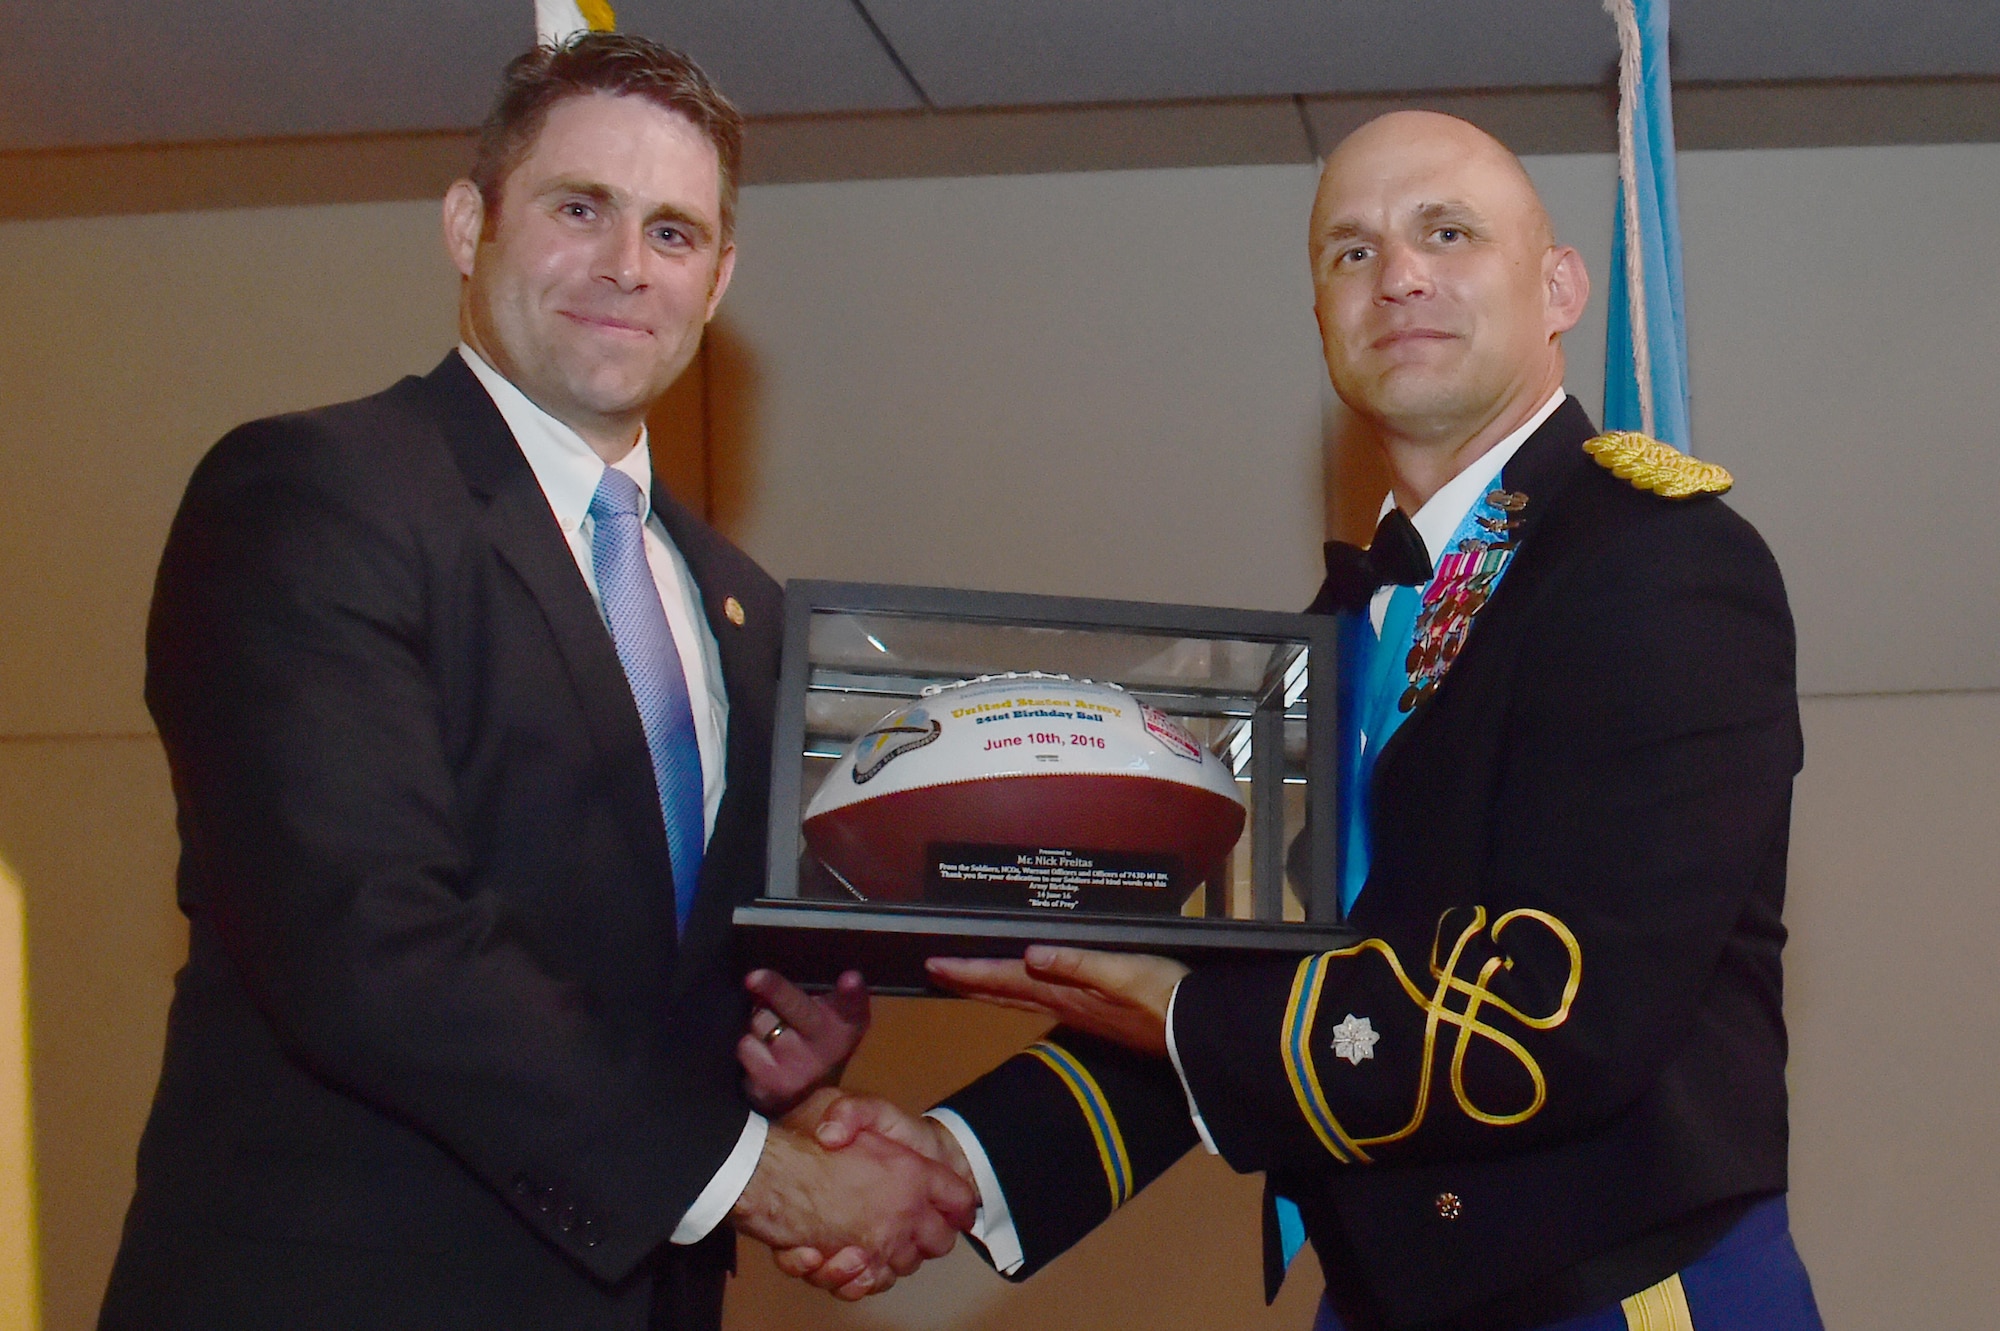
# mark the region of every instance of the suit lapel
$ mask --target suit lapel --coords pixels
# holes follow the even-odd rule
[[[1528,497],[1516,538],[1518,553],[1488,602],[1476,616],[1463,653],[1439,682],[1435,693],[1417,705],[1384,746],[1374,766],[1374,780],[1379,782],[1386,768],[1411,746],[1413,735],[1423,730],[1428,717],[1436,711],[1436,699],[1469,670],[1476,674],[1484,657],[1480,645],[1497,636],[1496,617],[1501,624],[1524,603],[1533,577],[1535,534],[1564,488],[1589,461],[1581,445],[1596,433],[1586,413],[1572,396],[1565,400],[1507,462],[1498,481],[1500,488]]]
[[[587,730],[604,763],[605,781],[618,814],[649,877],[661,884],[668,937],[673,936],[671,868],[649,750],[631,691],[609,635],[539,485],[497,407],[454,350],[425,381],[439,407],[441,431],[473,493],[486,500],[485,531],[495,552],[520,578],[541,611],[573,683]]]

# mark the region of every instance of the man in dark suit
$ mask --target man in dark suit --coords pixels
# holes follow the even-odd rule
[[[1002,1271],[1020,1279],[1058,1255],[1199,1140],[1241,1170],[1268,1174],[1267,1274],[1272,1292],[1299,1237],[1311,1238],[1328,1280],[1320,1327],[1602,1330],[1628,1327],[1806,1331],[1819,1322],[1784,1216],[1787,1137],[1780,957],[1791,782],[1801,760],[1790,619],[1778,570],[1756,533],[1717,499],[1727,474],[1639,436],[1600,436],[1563,389],[1562,337],[1584,310],[1589,284],[1576,252],[1558,243],[1520,163],[1480,130],[1443,116],[1403,112],[1364,126],[1328,159],[1310,226],[1310,252],[1327,363],[1336,391],[1379,438],[1395,484],[1372,548],[1332,547],[1318,609],[1342,618],[1342,893],[1360,942],[1299,961],[1188,968],[1168,959],[1036,948],[1021,962],[934,961],[936,978],[969,994],[1041,1006],[1066,1024],[919,1122],[877,1102],[845,1101],[821,1129],[828,1143],[870,1126],[951,1162],[983,1191],[977,1239]],[[853,1254],[791,1253],[783,1264],[836,1289]]]
[[[432,372],[361,401],[242,426],[213,449],[193,476],[162,560],[149,632],[148,698],[170,760],[183,841],[178,893],[191,930],[134,1198],[100,1323],[107,1328],[715,1328],[736,1228],[773,1243],[858,1243],[879,1286],[948,1247],[973,1198],[947,1170],[887,1143],[851,1164],[751,1109],[735,1057],[751,1008],[729,956],[730,910],[761,884],[780,592],[761,569],[654,486],[643,433],[646,411],[688,363],[729,281],[740,118],[689,61],[644,41],[594,33],[514,62],[469,178],[445,198],[446,244],[462,275],[461,344]],[[865,1016],[838,1005],[797,1009],[801,1033],[760,1014],[757,1048],[814,1072],[850,1047]]]

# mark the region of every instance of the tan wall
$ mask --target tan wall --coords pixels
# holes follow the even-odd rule
[[[1833,1327],[1897,1325],[1892,1309],[1925,1308],[1927,1327],[1981,1327],[2000,1285],[1985,1255],[2000,1178],[1990,1152],[2000,1010],[1979,976],[2000,942],[1993,910],[2000,720],[1994,535],[1971,505],[1999,491],[2000,272],[1991,263],[2000,147],[1689,154],[1683,163],[1699,444],[1743,478],[1737,501],[1773,538],[1795,592],[1809,689],[1890,692],[1953,687],[1966,694],[1809,701],[1809,766],[1799,791],[1792,918],[1796,1225]],[[1277,166],[751,188],[743,199],[744,264],[706,367],[660,424],[685,485],[709,481],[717,517],[776,572],[1293,607],[1311,592],[1335,412],[1321,392],[1300,243],[1311,169]],[[172,825],[162,763],[139,698],[140,636],[152,565],[187,469],[236,420],[367,391],[432,363],[450,341],[452,286],[430,204],[375,204],[0,224],[0,742],[0,855],[26,896],[45,1319],[51,1331],[88,1327],[116,1239],[183,931],[171,905]],[[1269,1313],[1255,1299],[1254,1184],[1191,1160],[1045,1277],[1015,1291],[958,1256],[875,1302],[844,1310],[784,1284],[750,1251],[730,1311],[736,1327],[1304,1326],[1312,1271]],[[855,1078],[921,1100],[1014,1045],[1019,1025],[946,1003],[888,1003]],[[1607,159],[1569,156],[1530,165],[1600,276],[1609,238]],[[1573,335],[1573,388],[1595,405],[1601,323]],[[706,471],[688,429],[706,411],[715,429]]]
[[[435,207],[270,210],[10,224],[0,230],[0,386],[0,694],[0,857],[16,870],[25,893],[45,1326],[62,1331],[91,1326],[131,1185],[134,1148],[157,1070],[170,977],[184,956],[184,928],[172,904],[173,824],[163,762],[141,700],[143,620],[155,561],[188,470],[219,433],[244,418],[367,392],[400,373],[427,365],[453,329],[451,276],[435,236]]]
[[[185,958],[185,930],[172,905],[173,817],[160,747],[152,737],[0,741],[0,847],[22,882],[27,912],[43,1322],[52,1331],[91,1327],[131,1188],[134,1152],[156,1076],[171,976]]]
[[[1831,1328],[1991,1328],[2000,1284],[1993,1257],[2000,1226],[2000,1170],[1991,1144],[2000,1138],[2000,989],[1992,981],[2000,924],[2000,693],[1817,699],[1805,705],[1806,769],[1797,787],[1787,921],[1793,937],[1788,953],[1795,1229]]]

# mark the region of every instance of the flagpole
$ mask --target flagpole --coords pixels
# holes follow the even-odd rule
[[[1605,7],[1616,20],[1620,47],[1617,128],[1626,296],[1631,357],[1643,433],[1653,437],[1658,429],[1651,376],[1649,331],[1647,326],[1644,252],[1633,119],[1641,72],[1640,35],[1633,0],[1605,0]]]
[[[1636,430],[1687,450],[1690,442],[1690,404],[1668,51],[1668,0],[1603,0],[1604,8],[1616,21],[1620,42],[1618,123],[1619,179],[1607,333],[1604,424],[1608,430]]]

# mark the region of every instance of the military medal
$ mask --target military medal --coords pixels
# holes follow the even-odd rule
[[[1519,516],[1528,505],[1528,496],[1496,487],[1484,495],[1467,523],[1476,534],[1466,535],[1439,562],[1436,574],[1425,592],[1405,664],[1408,685],[1399,701],[1399,709],[1406,714],[1431,696],[1466,644],[1474,617],[1486,604],[1517,549],[1513,533],[1525,521]]]

